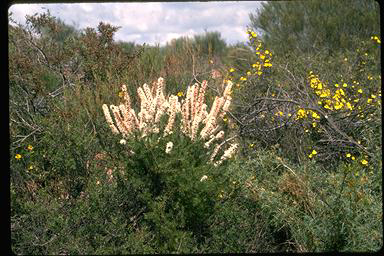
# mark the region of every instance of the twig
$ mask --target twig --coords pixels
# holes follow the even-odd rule
[[[23,138],[16,141],[11,144],[17,144],[22,142],[30,136],[41,129],[38,128],[36,129],[29,134],[24,136],[20,135],[20,137],[22,136]]]
[[[38,244],[33,242],[32,241],[33,245],[38,246],[43,246],[53,241],[57,236],[55,233],[52,238],[46,242],[42,244]],[[38,239],[36,236],[34,237]]]

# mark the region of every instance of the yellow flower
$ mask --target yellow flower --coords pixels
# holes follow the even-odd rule
[[[325,107],[323,108],[327,109],[331,109],[331,107],[327,104],[323,106]]]
[[[183,92],[179,92],[178,91],[177,96],[182,97],[183,96]]]
[[[339,87],[339,85],[337,84],[335,84],[335,87]]]
[[[17,159],[21,159],[23,157],[19,154],[16,154],[15,157]]]
[[[312,158],[314,156],[311,154],[307,157]]]
[[[255,68],[259,65],[256,64],[252,64],[252,67]]]
[[[258,70],[257,75],[261,75],[262,73],[263,72],[259,71]]]
[[[350,159],[355,160],[355,157],[353,156],[350,157],[352,158]]]
[[[336,110],[340,109],[345,105],[343,103],[337,102],[334,107],[335,107]]]
[[[343,87],[347,87],[348,86],[345,82],[343,85]]]
[[[352,154],[348,153],[347,152],[346,157],[350,158],[348,157],[351,157],[351,155]]]
[[[328,89],[326,90],[322,90],[320,96],[321,97],[329,97],[330,95],[330,90]]]
[[[269,54],[269,50],[266,50],[265,53],[268,54]]]
[[[282,111],[280,111],[274,114],[277,116],[283,116],[283,112]]]
[[[361,159],[361,164],[366,165],[368,165],[368,161],[364,159],[362,161]]]
[[[266,63],[265,62],[264,67],[271,67],[273,65],[270,63]]]
[[[320,101],[318,101],[318,104],[321,105],[323,103]]]
[[[265,55],[260,55],[260,57],[262,60],[265,59]]]
[[[249,145],[250,148],[253,148],[254,146],[253,142],[252,144]]]
[[[314,155],[318,154],[317,153],[316,149],[315,151],[314,149],[311,154]]]
[[[298,118],[303,118],[307,116],[307,115],[304,109],[299,109],[297,113]]]
[[[236,70],[234,68],[230,68],[229,72],[234,72]]]
[[[372,99],[367,99],[367,103],[372,103]]]
[[[27,148],[27,149],[31,151],[32,149],[33,151],[33,146],[32,145],[28,145]]]
[[[32,170],[34,168],[31,164],[31,166],[29,166],[28,170]]]
[[[358,91],[359,93],[363,93],[362,89],[359,89]]]
[[[251,72],[249,71],[248,70],[246,74],[248,75],[251,75]]]
[[[241,82],[242,81],[246,81],[248,79],[244,77],[240,77]]]
[[[320,116],[315,112],[313,112],[312,115],[313,118],[320,119]]]
[[[226,122],[227,122],[228,119],[227,118],[223,118],[223,121]]]
[[[373,93],[371,96],[372,99],[376,98],[376,97]]]
[[[312,124],[313,127],[316,127],[318,125],[316,124],[318,123],[314,122]]]

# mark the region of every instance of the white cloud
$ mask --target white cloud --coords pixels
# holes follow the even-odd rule
[[[162,45],[173,38],[181,36],[192,36],[198,33],[203,33],[204,30],[221,32],[222,38],[229,43],[233,43],[246,40],[245,27],[250,23],[248,14],[255,11],[260,5],[260,2],[184,2],[162,3],[157,2],[155,3],[101,3],[93,4],[89,3],[61,4],[22,4],[12,5],[10,9],[13,13],[13,18],[22,23],[26,14],[32,15],[36,12],[43,12],[48,8],[52,15],[61,19],[69,25],[75,25],[80,29],[87,27],[97,27],[100,21],[106,22],[112,25],[121,27],[115,35],[115,40],[128,41],[134,41],[137,43],[145,43],[150,44],[161,43]]]

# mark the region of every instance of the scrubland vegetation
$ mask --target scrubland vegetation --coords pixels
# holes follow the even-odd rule
[[[383,244],[382,206],[381,44],[378,3],[372,1],[326,1],[265,2],[259,12],[250,15],[247,44],[227,45],[218,32],[210,32],[190,38],[177,38],[161,47],[114,41],[113,36],[119,28],[102,22],[97,27],[78,30],[47,13],[27,17],[26,25],[17,24],[9,16],[9,84],[11,247],[15,254],[99,254],[284,252],[379,251]]]

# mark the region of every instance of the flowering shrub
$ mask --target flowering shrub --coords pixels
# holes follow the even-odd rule
[[[249,44],[254,48],[256,56],[261,60],[265,60],[260,67],[269,69],[265,76],[260,77],[264,70],[258,66],[259,71],[255,72],[242,71],[248,75],[234,75],[235,69],[231,68],[230,72],[233,82],[238,84],[234,93],[235,97],[242,106],[233,110],[242,136],[254,138],[264,145],[275,145],[282,148],[288,155],[292,155],[298,161],[304,157],[331,164],[333,160],[358,161],[364,166],[369,165],[369,160],[373,155],[372,149],[367,148],[368,142],[363,139],[362,132],[370,127],[377,127],[381,109],[380,71],[378,69],[380,39],[376,36],[372,36],[372,41],[362,42],[360,48],[346,56],[331,57],[332,61],[320,59],[321,56],[313,56],[309,67],[301,66],[303,62],[308,62],[308,58],[295,60],[298,66],[293,66],[289,69],[285,59],[274,56],[276,63],[272,66],[266,53],[272,55],[270,50],[263,49],[262,44],[253,31],[249,31]],[[331,73],[328,68],[323,66],[316,66],[325,62],[336,65],[334,69],[340,71]],[[295,142],[292,138],[301,138]],[[322,71],[325,75],[317,75]],[[328,80],[323,81],[322,76]],[[314,72],[315,66],[318,73]]]
[[[248,29],[247,32],[249,40],[248,44],[253,50],[253,62],[247,66],[247,70],[237,70],[233,67],[229,68],[228,76],[227,79],[230,80],[237,81],[237,87],[240,87],[243,83],[249,79],[253,80],[262,77],[260,76],[272,66],[272,52],[264,47],[263,42],[258,38],[256,33],[250,29]]]
[[[159,78],[152,89],[146,84],[138,88],[137,92],[140,99],[140,112],[136,115],[135,111],[131,106],[130,98],[127,92],[126,85],[122,85],[121,95],[123,99],[123,103],[118,106],[112,105],[110,107],[114,117],[114,122],[106,104],[102,106],[105,117],[113,133],[117,134],[121,133],[124,138],[137,131],[142,139],[151,134],[158,134],[163,130],[163,137],[172,134],[177,114],[181,112],[181,126],[180,130],[183,135],[194,141],[198,139],[205,141],[204,148],[209,150],[212,144],[216,143],[210,156],[210,160],[216,166],[220,165],[223,161],[233,156],[238,144],[232,144],[224,153],[219,160],[215,160],[223,145],[234,138],[224,140],[224,130],[219,122],[219,118],[223,118],[229,109],[231,102],[231,96],[232,82],[228,81],[222,97],[216,96],[211,108],[210,112],[208,112],[204,97],[207,85],[207,81],[203,81],[200,87],[197,83],[188,88],[185,99],[180,103],[177,95],[171,95],[166,98],[163,92],[164,82],[164,78]],[[161,127],[161,118],[167,119],[165,127]]]

